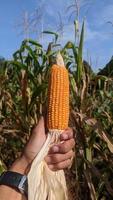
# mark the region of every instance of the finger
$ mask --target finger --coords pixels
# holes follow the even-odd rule
[[[44,124],[45,126],[44,122],[44,118],[42,117],[44,116],[40,117],[38,124],[36,125],[32,131],[32,135],[39,135],[37,136],[44,134],[45,136],[45,129]]]
[[[59,153],[66,153],[70,151],[71,149],[72,151],[72,149],[75,145],[75,143],[74,139],[69,139],[71,140],[68,140],[63,143],[61,143],[58,145],[59,149]]]
[[[73,137],[73,130],[70,128],[66,129],[60,136],[60,140],[63,141],[70,139],[74,138]]]
[[[73,157],[74,157],[74,153],[72,150],[67,153],[65,154],[53,154],[46,156],[45,160],[48,165],[50,165],[62,162],[63,161],[70,159]]]
[[[41,119],[40,119],[38,124],[33,130],[29,140],[25,148],[25,151],[30,152],[28,151],[33,152],[34,155],[36,151],[38,153],[39,151],[42,147],[46,139],[44,124],[44,119],[42,116]]]
[[[49,154],[55,153],[59,153],[63,154],[69,152],[71,150],[73,150],[71,149],[75,146],[75,142],[74,139],[69,139],[71,140],[68,140],[64,142],[57,145],[52,146],[49,151]]]
[[[44,119],[45,118],[41,117],[38,123],[32,131],[32,134],[31,134],[29,142],[32,143],[33,142],[35,144],[39,144],[40,147],[40,144],[44,143],[46,139],[45,128]]]
[[[50,165],[47,166],[53,171],[61,170],[69,167],[70,166],[72,161],[69,159],[67,160],[56,164]]]

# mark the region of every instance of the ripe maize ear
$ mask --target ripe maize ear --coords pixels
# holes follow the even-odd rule
[[[69,81],[67,69],[63,66],[53,65],[51,69],[49,86],[48,97],[48,115],[47,120],[48,129],[51,130],[55,129],[62,130],[66,129],[68,127],[69,111]]]
[[[44,160],[44,158],[48,153],[50,146],[57,142],[59,142],[59,136],[62,132],[62,131],[68,127],[69,113],[69,83],[68,72],[64,66],[64,63],[62,58],[60,54],[58,54],[57,59],[57,64],[53,65],[51,69],[49,82],[48,97],[48,103],[47,122],[47,126],[49,131],[48,134],[47,139],[44,145],[36,157],[33,163],[30,171],[28,175],[28,182],[29,186],[28,197],[29,200],[66,200],[68,199],[66,183],[64,174],[63,170],[62,170],[55,172],[51,171]]]

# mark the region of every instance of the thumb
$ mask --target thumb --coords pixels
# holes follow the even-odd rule
[[[45,126],[44,117],[42,116],[39,120],[38,124],[36,125],[32,132],[31,138],[33,136],[37,138],[37,137],[40,138],[38,137],[45,138]]]
[[[39,152],[45,142],[46,138],[45,132],[44,119],[45,118],[41,117],[38,124],[36,126],[33,130],[31,135],[29,141],[26,146],[24,152],[30,160],[33,160],[35,157]]]

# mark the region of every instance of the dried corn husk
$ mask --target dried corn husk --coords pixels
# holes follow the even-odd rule
[[[48,167],[45,161],[44,162],[44,157],[46,156],[51,145],[55,141],[56,143],[56,138],[58,138],[58,131],[55,135],[55,133],[49,133],[46,141],[42,148],[36,157],[33,163],[30,171],[28,175],[28,200],[66,200],[68,199],[67,195],[67,191],[65,178],[63,170],[62,170],[55,172],[51,171]]]

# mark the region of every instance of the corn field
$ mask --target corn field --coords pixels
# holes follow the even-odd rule
[[[98,75],[94,73],[87,66],[83,60],[84,32],[84,22],[81,29],[79,41],[77,46],[74,42],[68,41],[63,47],[58,45],[58,37],[57,33],[45,32],[47,34],[52,34],[55,40],[47,45],[49,46],[45,50],[42,45],[36,41],[29,39],[24,40],[18,50],[13,55],[13,59],[8,61],[1,62],[0,67],[0,173],[9,167],[14,160],[19,156],[29,136],[32,129],[38,121],[41,114],[46,114],[47,93],[48,79],[51,66],[55,61],[56,54],[59,50],[63,57],[66,67],[69,71],[70,87],[70,115],[69,126],[73,128],[76,145],[74,150],[76,155],[70,170],[66,170],[67,183],[69,182],[68,186],[70,193],[70,199],[83,200],[113,200],[113,177],[112,179],[113,173],[113,79],[106,76]]]

